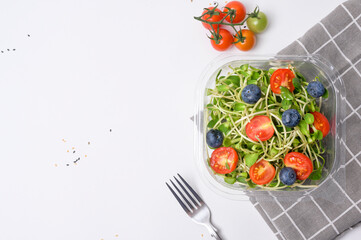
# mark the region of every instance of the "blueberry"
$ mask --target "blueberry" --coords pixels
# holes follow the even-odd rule
[[[206,141],[209,146],[209,147],[213,148],[217,148],[221,146],[223,142],[224,137],[221,131],[214,129],[212,129],[208,131],[206,135]]]
[[[283,124],[287,127],[294,127],[298,125],[301,119],[301,117],[298,111],[294,109],[288,109],[290,110],[286,110],[282,115],[282,120]]]
[[[310,82],[307,87],[307,91],[312,97],[317,98],[321,97],[325,92],[325,89],[322,83],[318,81],[312,81],[314,82]]]
[[[249,104],[253,104],[257,102],[261,97],[261,92],[260,88],[256,85],[255,84],[251,84],[249,85],[248,85],[242,90],[241,95],[244,102]]]
[[[279,174],[279,177],[282,183],[286,185],[293,185],[295,183],[297,175],[293,169],[289,167],[284,167],[286,168],[282,168]]]

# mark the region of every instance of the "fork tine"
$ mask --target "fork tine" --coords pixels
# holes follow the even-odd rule
[[[191,204],[183,194],[178,188],[172,181],[171,179],[170,181],[177,191],[181,196],[183,199],[187,204],[189,208],[193,211],[195,207]]]
[[[190,212],[190,210],[186,207],[182,201],[178,196],[168,184],[167,182],[166,184],[167,186],[170,190],[179,203],[187,214],[191,213]]]
[[[192,193],[201,204],[205,204],[204,203],[203,201],[200,197],[193,189],[182,177],[178,172],[177,174],[183,182]]]
[[[177,182],[178,184],[183,190],[189,198],[193,202],[195,206],[199,206],[199,205],[189,193],[181,183],[182,182],[179,182],[177,178],[174,176],[174,178]]]

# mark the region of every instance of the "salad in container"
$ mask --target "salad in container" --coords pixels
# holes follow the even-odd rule
[[[344,174],[344,170],[339,168],[344,162],[344,152],[340,145],[345,141],[344,104],[345,91],[341,80],[332,66],[317,55],[297,56],[272,56],[264,57],[258,56],[248,57],[237,55],[223,55],[210,63],[204,72],[197,93],[195,140],[195,159],[200,173],[208,186],[224,196],[235,199],[244,199],[253,195],[261,196],[270,192],[277,192],[278,196],[301,196],[310,191],[315,191],[320,185],[330,183],[333,174]]]

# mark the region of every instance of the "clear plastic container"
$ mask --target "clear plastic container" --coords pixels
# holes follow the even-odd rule
[[[291,56],[280,55],[274,56],[247,56],[236,54],[225,54],[218,57],[209,63],[201,76],[196,92],[195,122],[194,137],[194,157],[199,173],[207,186],[219,194],[227,198],[238,200],[246,200],[250,197],[262,198],[264,196],[273,196],[289,198],[298,198],[307,195],[312,191],[319,196],[330,201],[335,201],[329,191],[335,183],[336,177],[338,187],[345,188],[345,171],[343,166],[345,162],[345,150],[342,146],[342,142],[346,141],[344,116],[345,118],[345,92],[344,85],[335,68],[328,62],[317,55]],[[212,169],[208,166],[207,161],[209,150],[205,140],[205,136],[207,131],[207,121],[204,114],[205,107],[209,102],[210,98],[206,94],[206,88],[214,88],[216,75],[221,68],[223,73],[231,71],[230,66],[235,67],[244,64],[248,64],[251,66],[262,69],[268,69],[271,67],[286,67],[290,64],[295,67],[309,81],[313,80],[316,76],[322,82],[329,93],[329,97],[323,100],[321,110],[330,122],[331,128],[330,133],[322,140],[327,152],[323,155],[326,161],[321,180],[307,180],[304,184],[311,185],[319,185],[315,188],[289,188],[278,190],[267,191],[258,187],[254,188],[250,188],[237,184],[232,185],[228,184],[220,177],[213,174]]]

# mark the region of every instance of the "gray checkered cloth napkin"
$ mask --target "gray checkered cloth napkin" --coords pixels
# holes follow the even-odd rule
[[[332,184],[318,186],[328,194],[332,194],[328,199],[322,198],[314,192],[301,197],[297,201],[283,200],[273,194],[267,198],[251,197],[251,201],[278,238],[294,240],[303,239],[333,239],[338,238],[361,222],[361,0],[349,0],[340,5],[330,14],[312,28],[303,36],[291,44],[278,54],[292,55],[319,54],[330,62],[340,74],[344,82],[346,91],[346,117],[341,121],[346,123],[346,141],[341,143],[346,155],[345,164],[341,166],[346,174],[345,185],[339,184],[338,178],[334,175]]]

